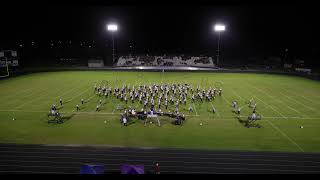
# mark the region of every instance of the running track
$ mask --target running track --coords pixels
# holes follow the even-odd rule
[[[137,148],[128,148],[103,146],[51,145],[34,145],[0,144],[0,173],[38,173],[79,174],[80,166],[85,163],[105,165],[105,173],[120,173],[120,168],[122,164],[144,164],[146,173],[152,173],[154,165],[157,161],[160,166],[162,174],[191,173],[253,173],[320,173],[320,154],[259,152],[229,151],[215,151],[193,150],[173,149]]]

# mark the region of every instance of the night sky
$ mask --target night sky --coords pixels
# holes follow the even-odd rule
[[[182,53],[215,54],[217,43],[217,35],[212,31],[213,23],[222,22],[226,24],[227,31],[221,35],[221,45],[224,53],[230,56],[271,55],[280,55],[286,47],[296,55],[303,56],[316,55],[319,50],[319,26],[318,11],[315,6],[284,5],[259,5],[250,6],[246,5],[228,6],[199,6],[195,5],[179,6],[175,4],[171,6],[166,5],[148,6],[107,6],[59,5],[44,7],[30,7],[26,8],[9,6],[0,11],[1,19],[1,45],[5,47],[8,43],[33,40],[38,41],[48,41],[52,39],[57,39],[78,41],[83,40],[102,42],[110,41],[110,34],[106,32],[105,25],[112,20],[119,24],[119,31],[116,36],[116,41],[119,52],[126,53],[130,43],[134,43],[136,51],[142,53],[146,52],[155,53]]]

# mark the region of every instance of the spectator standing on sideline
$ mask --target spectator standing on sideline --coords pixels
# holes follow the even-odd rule
[[[156,174],[160,174],[160,167],[158,163],[156,163],[155,168],[155,172]]]

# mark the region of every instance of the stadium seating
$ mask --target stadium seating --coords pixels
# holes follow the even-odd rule
[[[181,56],[166,56],[168,55],[160,56],[152,56],[144,55],[142,56],[134,56],[136,57],[123,56],[119,57],[118,61],[116,65],[117,66],[186,66],[207,67],[215,67],[215,66],[211,57],[201,56],[202,57],[197,57],[191,56],[193,57]]]

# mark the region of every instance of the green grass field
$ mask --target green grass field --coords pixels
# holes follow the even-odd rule
[[[134,147],[160,147],[210,149],[229,150],[311,152],[320,152],[320,82],[297,77],[262,74],[214,73],[203,73],[197,72],[193,73],[167,72],[163,74],[159,72],[115,72],[68,71],[62,72],[37,73],[6,79],[0,81],[0,143],[66,144],[99,144]],[[211,104],[207,102],[201,103],[196,102],[194,112],[190,113],[186,112],[189,104],[183,108],[188,120],[181,126],[170,125],[170,119],[161,118],[162,126],[158,127],[154,124],[148,124],[146,128],[140,121],[125,127],[119,123],[120,111],[115,109],[121,104],[127,106],[122,102],[114,98],[101,98],[105,101],[100,112],[95,112],[95,108],[100,98],[93,93],[93,84],[108,80],[109,85],[120,87],[124,84],[131,84],[161,82],[189,83],[193,86],[209,87],[218,82],[223,85],[223,96],[217,98]],[[231,101],[237,100],[242,108],[241,115],[248,116],[252,110],[245,104],[252,98],[256,99],[258,112],[263,116],[263,120],[257,121],[263,128],[246,128],[236,117],[232,110]],[[60,96],[66,102],[63,107],[59,109],[68,120],[62,124],[47,124],[47,114],[52,104],[56,103],[58,107]],[[81,97],[88,101],[81,108],[80,113],[73,113],[76,104],[80,104]],[[128,105],[139,109],[143,106],[138,103],[133,104],[129,101]],[[218,110],[214,115],[211,110],[212,105]],[[173,104],[170,109],[175,109]]]

